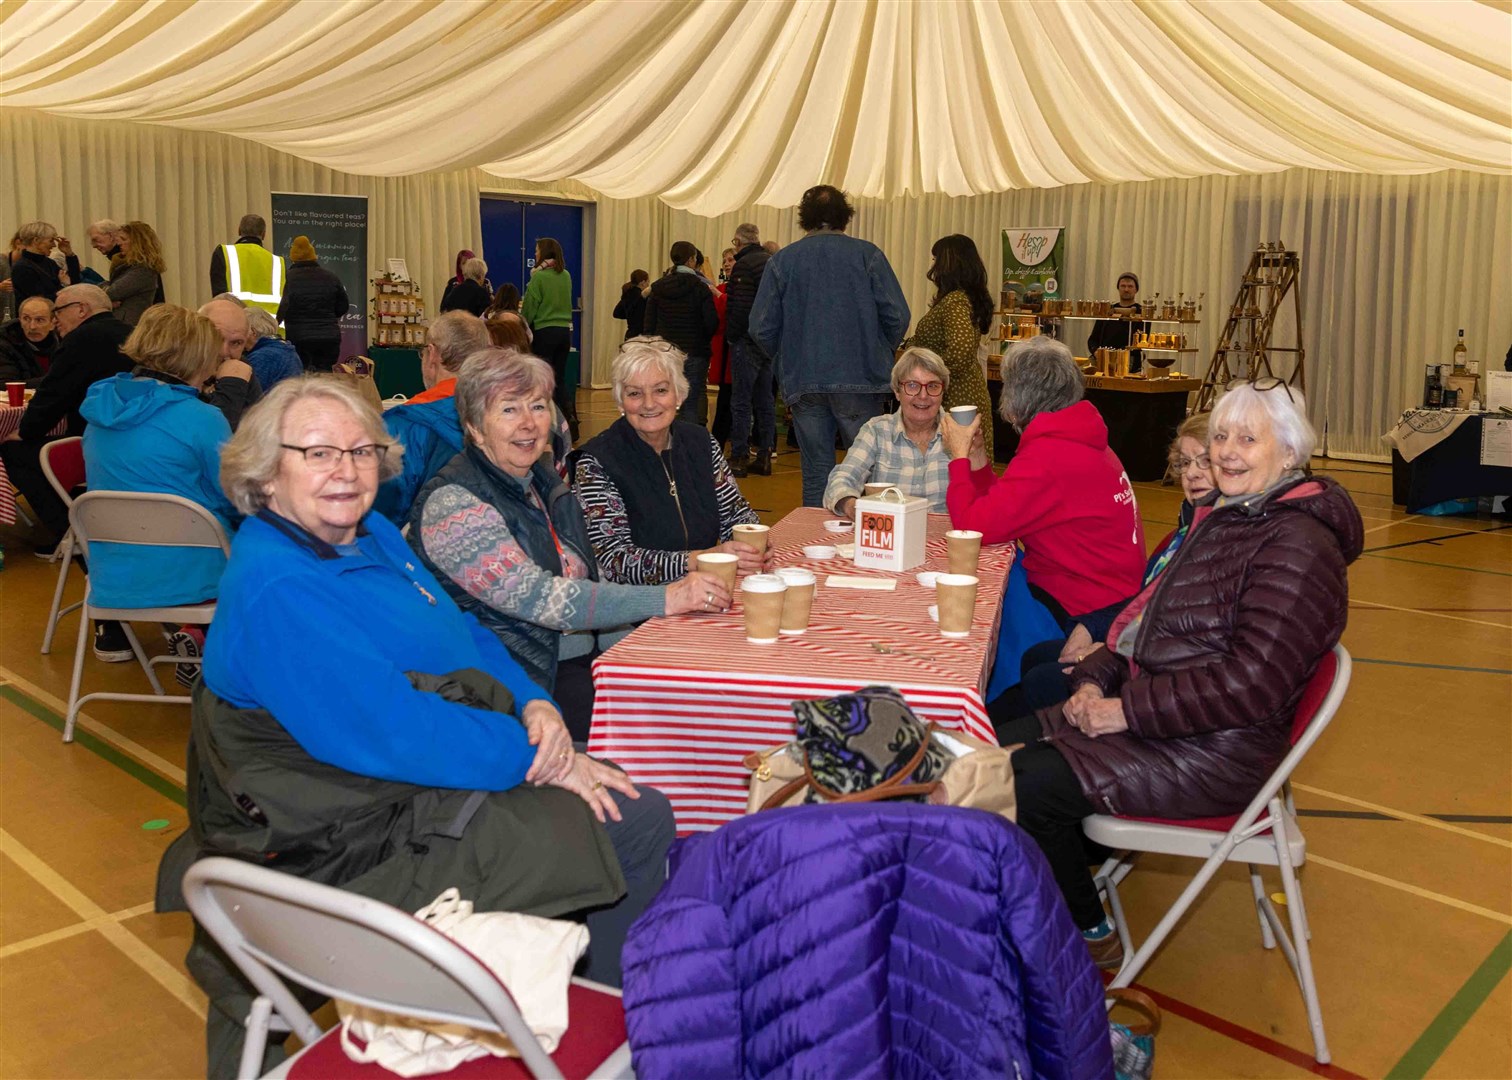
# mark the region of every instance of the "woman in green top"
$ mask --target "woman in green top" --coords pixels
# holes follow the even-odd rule
[[[993,298],[987,287],[986,269],[971,237],[955,234],[938,239],[932,247],[933,261],[926,278],[937,287],[928,312],[919,320],[913,336],[904,347],[923,347],[942,357],[950,376],[941,407],[942,412],[954,406],[975,405],[984,419],[983,432],[988,460],[993,461],[992,409],[985,374],[977,355],[981,336],[989,330],[993,313]]]
[[[554,401],[568,421],[573,441],[578,439],[579,425],[574,394],[567,384],[567,362],[571,347],[572,313],[572,280],[566,269],[563,251],[557,240],[548,237],[536,240],[535,266],[525,290],[520,313],[533,332],[532,351],[549,363],[555,376]]]

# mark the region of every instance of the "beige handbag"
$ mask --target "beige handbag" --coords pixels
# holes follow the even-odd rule
[[[931,725],[929,737],[955,757],[928,797],[928,803],[979,809],[999,814],[1010,821],[1016,821],[1016,796],[1011,756],[1023,743],[1004,748],[959,731],[945,731]],[[800,805],[813,784],[799,745],[795,741],[747,755],[742,763],[751,771],[747,813],[784,806]],[[911,793],[907,788],[890,793],[880,788],[862,794],[868,798],[843,797],[825,802],[874,801],[892,794]]]

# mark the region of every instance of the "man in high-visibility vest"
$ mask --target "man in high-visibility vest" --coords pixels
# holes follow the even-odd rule
[[[256,213],[242,216],[238,226],[239,236],[235,244],[218,246],[212,254],[210,272],[212,296],[230,292],[245,304],[261,308],[276,316],[285,282],[285,262],[263,246],[266,230],[266,221]]]

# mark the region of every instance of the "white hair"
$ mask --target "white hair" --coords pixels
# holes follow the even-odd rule
[[[96,285],[82,283],[65,287],[59,291],[56,302],[57,306],[78,302],[82,303],[94,314],[113,311],[113,302],[107,293]]]
[[[1298,469],[1305,468],[1317,441],[1316,432],[1306,415],[1306,404],[1302,392],[1277,380],[1270,389],[1260,390],[1252,383],[1245,383],[1228,390],[1218,401],[1210,414],[1209,432],[1228,431],[1237,426],[1253,429],[1260,414],[1264,414],[1268,420],[1274,437],[1285,447],[1290,458],[1289,468]]]
[[[462,268],[463,277],[481,282],[487,277],[487,264],[483,259],[474,257],[465,261]]]
[[[611,367],[612,396],[617,406],[623,407],[623,386],[633,377],[649,369],[656,369],[672,386],[679,406],[688,396],[690,389],[684,370],[686,354],[664,339],[655,336],[643,335],[625,340]]]
[[[119,234],[122,230],[122,226],[109,218],[96,221],[89,226],[87,231],[108,235],[114,235]]]

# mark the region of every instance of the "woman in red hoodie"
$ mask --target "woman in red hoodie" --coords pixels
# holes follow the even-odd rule
[[[1018,449],[1000,479],[994,475],[983,445],[981,414],[967,427],[945,422],[940,430],[951,460],[947,504],[954,528],[981,531],[984,545],[1020,541],[1024,544],[1023,564],[1031,592],[1049,607],[1068,632],[1075,618],[1133,595],[1140,587],[1146,559],[1142,527],[1131,483],[1116,454],[1109,448],[1107,426],[1094,406],[1085,400],[1082,376],[1067,345],[1044,336],[1013,345],[1003,358],[1000,415],[1021,433]]]

